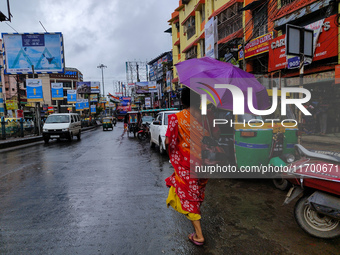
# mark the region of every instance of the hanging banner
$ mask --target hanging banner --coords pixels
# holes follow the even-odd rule
[[[165,92],[170,92],[171,90],[172,73],[171,71],[167,71],[166,76],[166,85]]]
[[[70,103],[77,103],[77,95],[76,90],[67,90],[67,102]]]
[[[51,83],[52,100],[61,100],[65,99],[63,97],[63,83]]]
[[[91,105],[91,114],[96,114],[96,105]]]
[[[27,102],[41,102],[43,101],[43,97],[42,80],[40,79],[26,79],[26,84],[27,98]]]
[[[76,111],[82,111],[84,108],[83,99],[77,99],[76,104]]]
[[[61,33],[33,33],[17,34],[19,33],[11,34],[3,33],[2,35],[3,41],[5,74],[25,74],[32,73],[32,65],[34,68],[35,73],[64,73],[64,60],[63,37]]]
[[[83,99],[83,108],[84,110],[88,110],[89,108],[89,104],[88,99]]]
[[[151,108],[151,98],[149,97],[145,97],[145,107],[147,108]]]
[[[205,25],[205,48],[206,56],[213,58],[217,58],[215,46],[216,42],[216,34],[215,36],[217,29],[217,20],[213,19],[215,18],[210,18]]]

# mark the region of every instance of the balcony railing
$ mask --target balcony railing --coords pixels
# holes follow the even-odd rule
[[[290,4],[295,1],[297,0],[281,0],[281,7],[283,7]]]

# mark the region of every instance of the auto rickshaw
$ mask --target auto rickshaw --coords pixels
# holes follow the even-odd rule
[[[103,131],[108,130],[110,128],[112,131],[113,129],[112,118],[110,117],[104,117],[102,123]]]
[[[295,118],[293,112],[287,108],[287,119],[268,118],[251,114],[237,115],[233,115],[232,111],[216,109],[214,119],[220,120],[217,124],[219,131],[218,143],[224,150],[226,157],[225,164],[235,166],[237,170],[237,174],[231,176],[234,178],[273,178],[273,175],[265,175],[262,169],[267,169],[271,163],[270,160],[276,157],[284,157],[285,155],[294,154],[294,145],[298,143],[298,130],[297,123],[293,121]],[[277,188],[284,189],[284,184],[279,179],[275,179],[274,183]],[[244,171],[241,174],[240,170]]]
[[[139,125],[141,120],[141,115],[139,111],[129,111],[128,113],[127,111],[128,125],[127,134],[132,133],[134,134],[134,137],[136,137],[136,135],[139,129]]]

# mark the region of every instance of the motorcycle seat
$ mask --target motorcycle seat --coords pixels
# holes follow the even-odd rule
[[[313,152],[308,150],[301,145],[299,144],[295,144],[295,147],[298,151],[300,155],[304,155],[307,157],[314,158],[331,161],[338,163],[340,163],[340,157],[335,156],[331,155],[329,155]]]

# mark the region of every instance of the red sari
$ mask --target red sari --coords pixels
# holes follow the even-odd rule
[[[201,165],[201,143],[203,136],[207,134],[200,123],[192,116],[188,110],[184,110],[180,112],[169,116],[169,122],[166,135],[169,139],[169,154],[171,163],[174,168],[174,173],[165,180],[168,187],[173,186],[178,197],[180,199],[182,210],[196,214],[200,214],[200,206],[204,199],[204,193],[207,179],[199,179],[194,177],[194,172],[190,172],[190,167],[192,168],[196,165]]]

